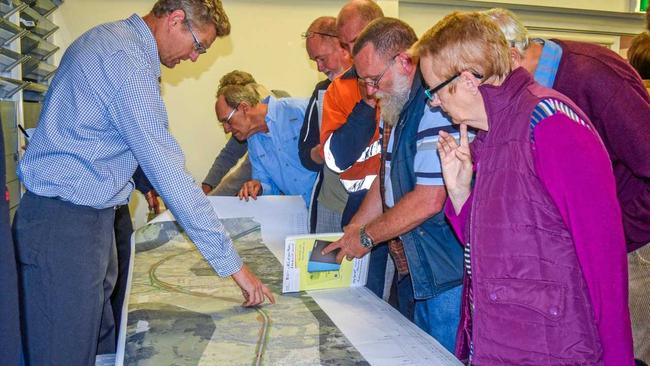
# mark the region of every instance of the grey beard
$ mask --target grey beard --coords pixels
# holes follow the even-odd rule
[[[393,126],[398,122],[400,114],[409,97],[410,91],[409,77],[399,78],[395,78],[392,94],[378,93],[377,95],[380,100],[381,113],[384,123]]]

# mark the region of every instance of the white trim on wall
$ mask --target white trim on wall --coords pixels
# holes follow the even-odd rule
[[[632,12],[620,12],[596,10],[589,10],[535,5],[509,4],[498,2],[490,2],[471,0],[400,0],[400,18],[410,18],[409,13],[417,13],[421,16],[426,13],[431,13],[431,26],[443,16],[453,11],[479,11],[497,7],[507,8],[515,13],[526,26],[533,36],[570,39],[602,44],[616,51],[619,49],[621,35],[634,35],[643,31],[645,23],[643,14]],[[410,19],[404,19],[407,23]]]

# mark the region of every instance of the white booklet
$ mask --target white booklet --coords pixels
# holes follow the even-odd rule
[[[341,264],[336,263],[336,252],[332,252],[326,255],[322,255],[322,250],[329,244],[339,239],[344,234],[340,233],[327,233],[323,234],[300,235],[287,237],[285,241],[283,283],[283,293],[311,290],[362,286],[366,284],[369,262],[369,255],[349,261],[344,258]]]

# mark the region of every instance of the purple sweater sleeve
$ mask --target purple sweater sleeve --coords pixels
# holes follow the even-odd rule
[[[604,352],[604,365],[634,365],[628,301],[627,261],[621,214],[616,195],[616,189],[610,161],[595,132],[561,114],[556,114],[541,121],[534,130],[535,141],[534,160],[538,175],[551,196],[572,236],[579,263],[589,291],[595,318]]]
[[[471,212],[472,206],[472,195],[471,193],[467,200],[461,209],[461,212],[457,214],[450,199],[447,198],[444,209],[445,214],[448,218],[449,222],[457,236],[457,237],[462,245],[465,246],[466,242],[465,233],[466,226],[469,221],[469,216]]]

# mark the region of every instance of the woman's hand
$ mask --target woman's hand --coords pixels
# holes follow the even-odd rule
[[[459,213],[470,194],[471,190],[471,182],[473,173],[471,156],[469,148],[469,142],[467,129],[467,125],[461,123],[460,128],[460,145],[456,142],[455,138],[445,131],[440,131],[437,147],[440,157],[443,176],[447,192],[456,212]]]

